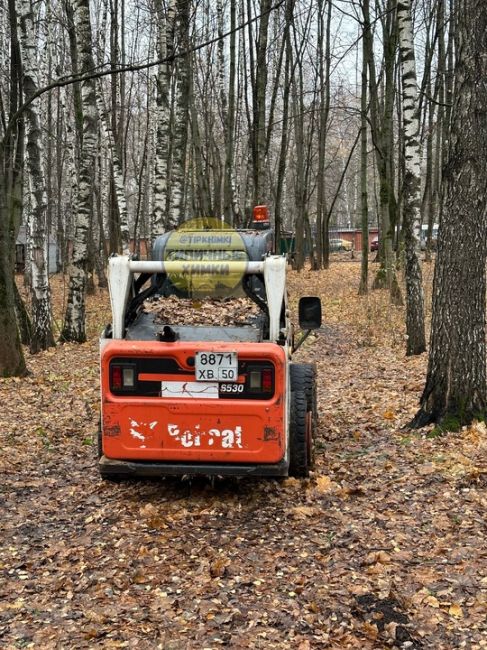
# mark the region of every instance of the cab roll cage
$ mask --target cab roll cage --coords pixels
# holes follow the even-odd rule
[[[112,339],[123,339],[125,318],[126,311],[134,274],[166,274],[196,271],[201,270],[201,262],[161,261],[136,261],[125,255],[114,255],[109,260],[108,280],[112,313]],[[267,302],[269,314],[269,341],[278,342],[280,333],[280,318],[283,302],[285,298],[285,280],[286,260],[284,256],[271,255],[266,257],[261,261],[250,261],[246,263],[244,275],[263,274],[266,290]],[[230,261],[225,263],[230,272],[234,270],[241,273],[242,262],[234,262]],[[221,261],[205,261],[205,267],[210,270],[212,266],[221,267]]]

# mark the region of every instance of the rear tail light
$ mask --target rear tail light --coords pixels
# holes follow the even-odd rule
[[[263,392],[271,392],[272,390],[272,383],[273,385],[272,376],[272,370],[270,369],[264,369],[262,372],[262,388]]]
[[[112,366],[112,377],[111,388],[115,390],[122,390],[123,386],[123,374],[121,366]]]
[[[136,389],[136,368],[135,364],[126,365],[112,364],[111,367],[111,380],[110,387],[113,392],[123,392],[127,391],[132,392]]]
[[[266,394],[273,393],[274,387],[274,376],[273,369],[269,368],[264,368],[260,369],[249,369],[247,381],[247,387],[250,392],[254,394]]]

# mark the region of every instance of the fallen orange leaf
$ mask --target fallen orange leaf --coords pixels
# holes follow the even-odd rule
[[[452,604],[449,609],[449,614],[454,617],[458,618],[462,618],[463,616],[463,611],[459,604]]]

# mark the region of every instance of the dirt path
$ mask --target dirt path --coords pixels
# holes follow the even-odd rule
[[[402,349],[401,313],[391,312],[383,296],[375,295],[365,301],[355,297],[357,266],[349,263],[320,276],[308,273],[291,277],[295,294],[309,290],[324,297],[326,328],[300,352],[300,358],[314,360],[318,366],[320,423],[317,468],[310,480],[194,482],[127,482],[117,486],[99,480],[94,461],[93,435],[98,417],[96,337],[83,346],[65,346],[28,360],[33,374],[25,380],[2,380],[0,426],[0,506],[0,648],[141,648],[146,649],[277,648],[487,648],[487,550],[485,530],[487,433],[483,423],[457,434],[430,439],[427,431],[412,434],[401,428],[414,413],[421,388],[424,359],[405,359]],[[93,301],[91,334],[98,332],[105,298]]]

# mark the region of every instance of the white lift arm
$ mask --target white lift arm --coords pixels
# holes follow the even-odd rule
[[[121,256],[114,256],[109,259],[109,271],[108,276],[110,297],[112,313],[112,338],[117,339],[123,339],[125,314],[132,281],[133,273],[181,273],[182,269],[191,271],[191,267],[201,268],[201,262],[159,261],[135,261],[126,256]],[[280,315],[285,292],[285,281],[286,262],[284,256],[270,256],[259,262],[247,262],[244,274],[263,274],[265,283],[269,311],[270,329],[269,339],[276,342],[279,338],[280,322]],[[231,272],[233,266],[240,271],[242,262],[225,262]],[[204,266],[221,265],[221,262],[205,262]]]

